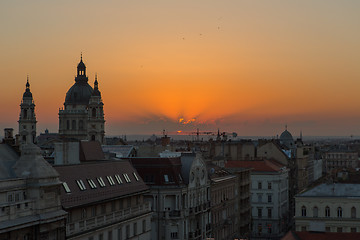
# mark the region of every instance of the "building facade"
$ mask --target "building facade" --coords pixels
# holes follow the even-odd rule
[[[0,193],[0,204],[1,208],[0,221],[0,239],[8,240],[17,239],[49,239],[54,240],[61,239],[65,239],[65,224],[66,212],[62,210],[61,206],[59,193],[61,185],[58,173],[43,159],[40,149],[31,143],[29,144],[23,144],[20,157],[12,148],[6,144],[0,144],[0,188],[2,189]]]
[[[288,174],[289,170],[284,166],[274,161],[266,160],[255,160],[253,161],[229,161],[226,165],[227,168],[251,168],[251,186],[250,190],[251,194],[251,210],[252,220],[251,239],[264,239],[275,239],[286,233],[287,229],[289,208],[288,193]]]
[[[151,207],[149,203],[144,201],[143,195],[149,193],[149,189],[135,170],[128,161],[115,160],[117,161],[100,161],[70,165],[61,165],[54,167],[59,173],[63,185],[61,189],[61,203],[64,209],[68,212],[68,216],[66,228],[66,239],[72,239],[108,240],[115,239],[135,239],[146,240],[151,239]]]
[[[189,153],[179,158],[180,157],[148,158],[131,158],[131,162],[150,188],[150,193],[144,197],[151,203],[153,212],[152,221],[152,239],[205,239],[211,236],[210,191],[210,184],[205,163],[199,155]]]
[[[328,184],[324,183],[304,192],[299,194],[295,197],[296,203],[295,219],[296,231],[306,231],[329,232],[360,232],[360,200],[360,184],[346,184],[334,183]]]

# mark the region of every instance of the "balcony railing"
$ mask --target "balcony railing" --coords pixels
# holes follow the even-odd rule
[[[137,216],[141,214],[144,214],[151,211],[150,207],[150,203],[147,202],[142,205],[136,207],[124,209],[112,212],[112,213],[94,217],[86,219],[81,220],[77,222],[69,223],[70,227],[66,227],[67,235],[71,235],[79,232],[95,228],[105,225],[124,220]]]

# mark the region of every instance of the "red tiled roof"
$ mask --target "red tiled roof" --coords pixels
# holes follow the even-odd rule
[[[284,240],[355,240],[360,239],[360,233],[347,233],[327,232],[298,232],[290,231],[281,239]]]
[[[228,168],[250,168],[254,169],[251,171],[256,172],[276,172],[280,171],[282,167],[286,167],[281,164],[277,162],[270,160],[268,160],[264,159],[266,160],[262,160],[242,161],[228,161],[225,163],[225,167]]]
[[[63,187],[61,189],[61,201],[62,205],[65,209],[79,206],[101,201],[106,201],[113,198],[119,198],[125,196],[125,195],[138,194],[143,191],[147,191],[149,189],[135,169],[131,165],[128,161],[105,161],[101,162],[71,165],[55,166],[56,171],[59,173],[61,182],[66,182],[72,193],[66,193]],[[87,190],[81,190],[76,181],[77,180],[82,180]],[[92,189],[87,179],[92,179],[97,188]],[[101,187],[97,179],[100,176],[105,184],[105,187]],[[115,184],[111,186],[106,176],[111,176]],[[115,175],[119,175],[123,183],[118,185]],[[127,183],[123,175],[126,172],[131,182]],[[134,171],[139,180],[137,181],[133,173]]]

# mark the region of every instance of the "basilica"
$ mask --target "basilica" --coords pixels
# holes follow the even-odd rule
[[[95,75],[94,88],[89,85],[86,73],[86,68],[81,55],[81,59],[77,67],[77,75],[75,78],[75,82],[68,91],[65,98],[64,107],[59,109],[59,134],[61,138],[66,139],[86,140],[93,141],[99,141],[102,145],[104,142],[105,130],[105,123],[102,98],[98,86],[97,76]],[[32,94],[30,88],[29,79],[27,79],[26,88],[20,105],[21,109],[19,120],[19,140],[23,143],[34,143],[36,135],[36,125],[35,106]]]

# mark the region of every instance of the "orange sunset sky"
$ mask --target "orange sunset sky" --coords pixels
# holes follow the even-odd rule
[[[99,86],[103,98],[106,123],[106,134],[111,135],[160,133],[164,128],[168,131],[192,131],[199,127],[201,131],[218,131],[236,132],[241,136],[274,136],[283,132],[285,124],[296,137],[302,129],[303,135],[340,136],[360,135],[360,0],[334,1],[330,0],[298,1],[185,0],[103,1],[0,1],[0,63],[1,83],[0,106],[0,128],[11,127],[18,131],[19,106],[28,74],[36,106],[38,134],[47,128],[52,132],[58,132],[58,111],[63,105],[67,90],[72,86],[81,51],[91,86],[96,72],[98,74]]]

